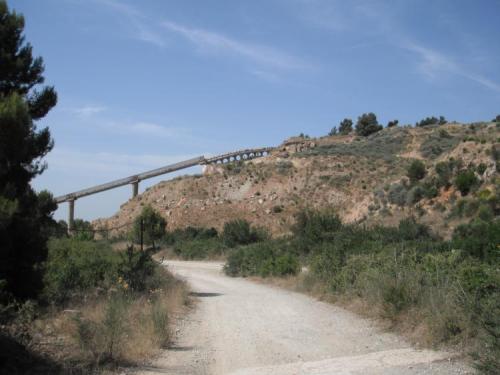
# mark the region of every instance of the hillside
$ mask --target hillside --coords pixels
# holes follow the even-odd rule
[[[498,123],[483,123],[465,124],[451,123],[439,126],[386,128],[367,137],[337,135],[311,139],[302,137],[291,138],[275,149],[269,156],[246,162],[206,166],[203,175],[181,177],[159,183],[122,205],[119,211],[111,218],[97,220],[92,224],[98,228],[113,228],[132,221],[145,205],[150,205],[166,218],[169,230],[189,226],[214,227],[219,230],[228,220],[243,218],[256,225],[267,228],[274,236],[287,233],[294,219],[294,214],[304,207],[333,207],[345,222],[363,222],[369,225],[379,224],[396,225],[402,217],[414,215],[446,238],[455,226],[475,215],[485,213],[484,202],[491,202],[499,190],[497,177],[500,131]],[[462,194],[454,182],[459,173],[473,171],[474,179],[470,193]],[[410,181],[407,175],[408,166],[417,158],[425,164],[425,177],[417,181]]]

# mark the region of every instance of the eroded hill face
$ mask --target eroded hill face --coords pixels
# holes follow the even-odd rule
[[[131,221],[137,216],[145,205],[150,205],[166,218],[169,230],[189,226],[212,227],[220,230],[226,221],[244,218],[253,224],[267,228],[274,236],[288,233],[296,212],[305,207],[320,208],[333,207],[345,222],[383,223],[387,225],[396,225],[402,217],[413,215],[443,235],[448,235],[457,224],[471,218],[463,212],[457,212],[457,202],[466,207],[470,204],[469,213],[479,209],[486,195],[493,198],[499,189],[496,163],[500,150],[498,142],[500,134],[498,125],[493,122],[467,125],[454,124],[419,128],[388,128],[368,137],[336,136],[313,139],[292,139],[276,149],[270,156],[236,164],[207,166],[203,176],[189,176],[161,182],[123,205],[118,213],[111,218],[98,220],[93,223],[96,227],[116,227]],[[473,171],[478,181],[471,192],[463,197],[453,184],[457,174],[466,170]],[[426,176],[418,182],[410,182],[407,176],[407,168],[414,159],[422,159],[426,168]],[[443,176],[436,172],[437,163],[441,172],[443,165],[451,170],[448,184],[442,185]]]

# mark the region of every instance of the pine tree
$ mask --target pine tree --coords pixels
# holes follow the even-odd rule
[[[378,122],[376,115],[373,113],[366,113],[359,117],[358,116],[358,120],[356,124],[356,134],[362,136],[367,136],[374,133],[379,131],[383,128]]]
[[[30,184],[31,180],[45,170],[46,166],[42,159],[54,147],[48,128],[38,130],[34,121],[43,118],[57,102],[57,96],[53,87],[36,88],[44,82],[44,67],[42,57],[33,58],[31,45],[25,42],[23,34],[24,24],[24,17],[9,10],[5,1],[0,0],[0,299],[13,297],[21,299],[35,297],[42,287],[42,274],[41,265],[47,255],[47,228],[54,223],[51,216],[57,206],[49,192],[35,193]]]

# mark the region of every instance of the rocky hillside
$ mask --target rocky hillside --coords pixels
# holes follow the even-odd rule
[[[458,224],[476,215],[494,215],[500,188],[498,176],[500,147],[500,123],[485,123],[463,124],[451,123],[439,126],[386,128],[367,137],[338,135],[312,139],[301,137],[291,138],[266,157],[246,162],[206,166],[203,175],[181,177],[159,183],[121,206],[120,211],[110,218],[97,220],[93,223],[95,227],[116,227],[133,220],[145,205],[151,205],[167,219],[169,229],[190,226],[214,227],[219,229],[229,220],[243,218],[278,235],[288,232],[297,211],[305,207],[333,207],[346,222],[355,222],[397,224],[402,217],[413,215],[445,236]],[[426,168],[422,174],[409,179],[408,167],[416,160],[421,160]],[[466,175],[470,191],[458,191],[461,185],[457,181],[458,175]]]

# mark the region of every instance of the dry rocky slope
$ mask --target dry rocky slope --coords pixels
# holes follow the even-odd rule
[[[499,181],[495,181],[496,168],[494,155],[500,153],[500,129],[498,123],[450,124],[438,126],[386,128],[368,137],[351,135],[314,138],[293,137],[286,141],[268,156],[245,162],[206,166],[203,175],[181,177],[159,183],[122,205],[119,211],[111,218],[95,220],[94,227],[117,227],[133,220],[145,205],[150,205],[166,218],[169,230],[190,226],[213,227],[220,229],[229,220],[240,218],[267,229],[274,235],[287,234],[294,219],[294,214],[304,207],[333,207],[345,222],[362,222],[369,224],[396,225],[401,218],[411,215],[419,217],[422,222],[432,224],[433,229],[446,236],[458,224],[467,219],[453,217],[450,212],[460,194],[453,186],[448,189],[441,188],[433,198],[423,198],[416,203],[399,205],[391,202],[390,194],[396,185],[407,185],[407,167],[415,158],[425,162],[428,178],[435,174],[435,165],[440,161],[461,160],[463,167],[484,165],[486,169],[479,177],[481,185],[477,191],[487,190],[494,192]]]

